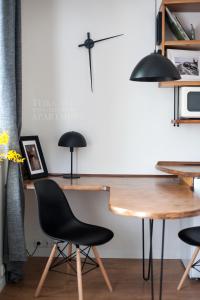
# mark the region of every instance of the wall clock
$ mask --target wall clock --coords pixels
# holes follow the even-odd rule
[[[78,47],[85,47],[87,50],[88,48],[89,62],[90,76],[90,80],[91,90],[93,93],[93,81],[92,66],[91,53],[91,49],[94,47],[95,43],[96,43],[110,39],[118,37],[123,35],[125,34],[120,34],[104,38],[96,40],[92,40],[90,36],[90,32],[87,33],[87,38],[84,42],[84,43],[78,45]]]

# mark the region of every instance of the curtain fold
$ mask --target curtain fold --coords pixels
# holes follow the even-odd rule
[[[22,110],[21,93],[21,5],[20,0],[0,0],[0,130],[7,130],[10,136],[10,143],[9,147],[18,151],[19,151],[19,139],[21,127],[21,114]],[[18,165],[12,162],[8,164],[6,188],[5,219],[4,217],[4,261],[6,268],[6,277],[8,282],[18,282],[22,277],[23,273],[22,271],[23,263],[26,259],[26,255],[24,233],[24,226],[23,222],[24,216],[24,198],[21,173]]]

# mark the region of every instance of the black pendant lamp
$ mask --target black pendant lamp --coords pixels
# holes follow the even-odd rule
[[[169,59],[162,55],[157,52],[156,51],[156,17],[157,5],[157,1],[155,0],[155,51],[149,55],[148,55],[141,60],[136,66],[133,71],[130,78],[131,81],[152,82],[172,81],[181,79],[180,75],[177,69],[174,65]]]

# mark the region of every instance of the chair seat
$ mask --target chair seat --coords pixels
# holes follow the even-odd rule
[[[180,231],[178,235],[181,240],[190,245],[195,246],[200,246],[200,226],[195,226],[197,227],[192,227],[184,229],[185,230]]]
[[[106,228],[94,225],[87,224],[79,221],[77,220],[72,220],[74,221],[67,224],[59,230],[60,232],[57,231],[54,237],[52,238],[72,242],[73,244],[89,246],[93,246],[100,245],[106,243],[112,239],[114,235],[112,231]]]

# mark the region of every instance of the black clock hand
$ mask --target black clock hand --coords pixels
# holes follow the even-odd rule
[[[94,41],[90,38],[90,34],[88,31],[87,35],[87,39],[86,39],[83,44],[79,44],[78,47],[86,47],[88,49],[89,59],[90,76],[91,88],[92,93],[93,91],[93,83],[92,68],[91,53],[91,49],[94,47],[95,43],[102,41],[103,41],[117,37],[124,35],[125,34],[121,34],[105,38]]]
[[[91,89],[92,93],[93,91],[93,82],[92,73],[92,69],[91,54],[91,50],[92,49],[88,48],[89,57],[89,61],[90,73]]]
[[[93,42],[95,43],[106,40],[110,39],[124,35],[125,34],[120,34],[118,35],[113,36],[106,38],[101,39],[94,41]]]
[[[86,40],[85,41],[83,44],[79,44],[78,47],[83,47],[85,46],[87,48],[93,48],[94,44],[98,42],[110,39],[124,35],[125,34],[121,34],[117,35],[106,38],[101,39],[94,41],[91,39],[90,40],[90,35],[88,35],[88,39]]]

